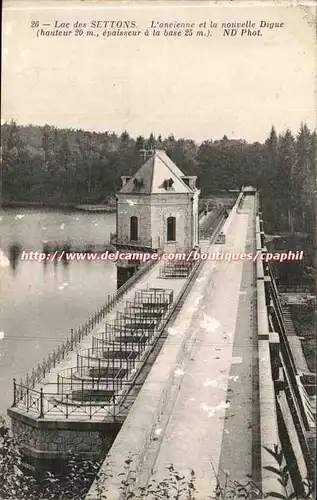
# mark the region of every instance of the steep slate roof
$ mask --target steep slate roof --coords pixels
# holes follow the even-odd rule
[[[181,178],[185,175],[172,161],[163,150],[156,150],[152,157],[148,159],[132,178],[122,187],[119,193],[126,194],[141,194],[164,193],[191,193],[192,189],[188,187]],[[174,180],[173,181],[172,187],[166,190],[163,183],[170,179]],[[139,182],[142,180],[141,185],[135,185],[135,179]]]

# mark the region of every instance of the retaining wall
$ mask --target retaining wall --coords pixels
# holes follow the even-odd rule
[[[269,334],[269,326],[265,285],[266,278],[263,266],[263,262],[259,258],[256,263],[257,281],[257,314],[258,336],[258,358],[259,380],[259,398],[260,430],[261,458],[261,487],[264,494],[267,495],[271,492],[275,492],[280,495],[284,493],[282,486],[278,481],[278,476],[271,471],[266,467],[277,467],[276,459],[264,448],[274,449],[274,445],[280,445],[277,417],[275,392],[272,369],[271,350],[275,349],[275,355],[279,347],[279,341],[278,336]],[[261,241],[261,236],[259,215],[256,218],[256,250],[266,251]],[[272,345],[270,351],[270,340]],[[266,498],[274,498],[270,496]]]

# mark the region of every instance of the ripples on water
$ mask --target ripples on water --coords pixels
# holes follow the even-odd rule
[[[69,333],[71,328],[75,328],[106,300],[108,295],[116,291],[116,271],[115,264],[111,262],[49,262],[45,263],[21,261],[21,251],[46,251],[52,249],[70,248],[74,250],[100,250],[108,244],[110,233],[115,231],[115,214],[30,210],[0,210],[0,307],[0,415],[5,413],[7,408],[12,402],[12,379],[24,377],[41,359],[52,351]]]

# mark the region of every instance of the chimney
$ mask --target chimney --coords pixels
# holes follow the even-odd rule
[[[129,176],[121,176],[122,186],[123,187],[126,183],[127,185],[127,182],[133,177]]]

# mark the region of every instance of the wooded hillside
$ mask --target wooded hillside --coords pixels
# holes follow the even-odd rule
[[[243,140],[230,140],[225,136],[220,140],[209,140],[198,144],[189,139],[176,139],[172,136],[165,138],[151,134],[148,139],[140,136],[134,139],[126,131],[119,136],[108,132],[99,133],[68,129],[61,129],[51,126],[20,126],[13,121],[1,127],[3,164],[2,173],[2,191],[3,203],[18,202],[44,202],[58,205],[64,203],[103,203],[109,196],[113,196],[120,184],[120,176],[133,174],[143,161],[139,150],[156,146],[164,148],[172,159],[186,174],[197,175],[203,196],[208,196],[213,190],[239,188],[244,184],[254,185],[261,189],[266,219],[269,224],[269,230],[292,230],[312,232],[315,226],[316,200],[316,132],[310,131],[305,124],[301,125],[296,138],[288,129],[278,136],[273,126],[264,144],[247,142]]]

